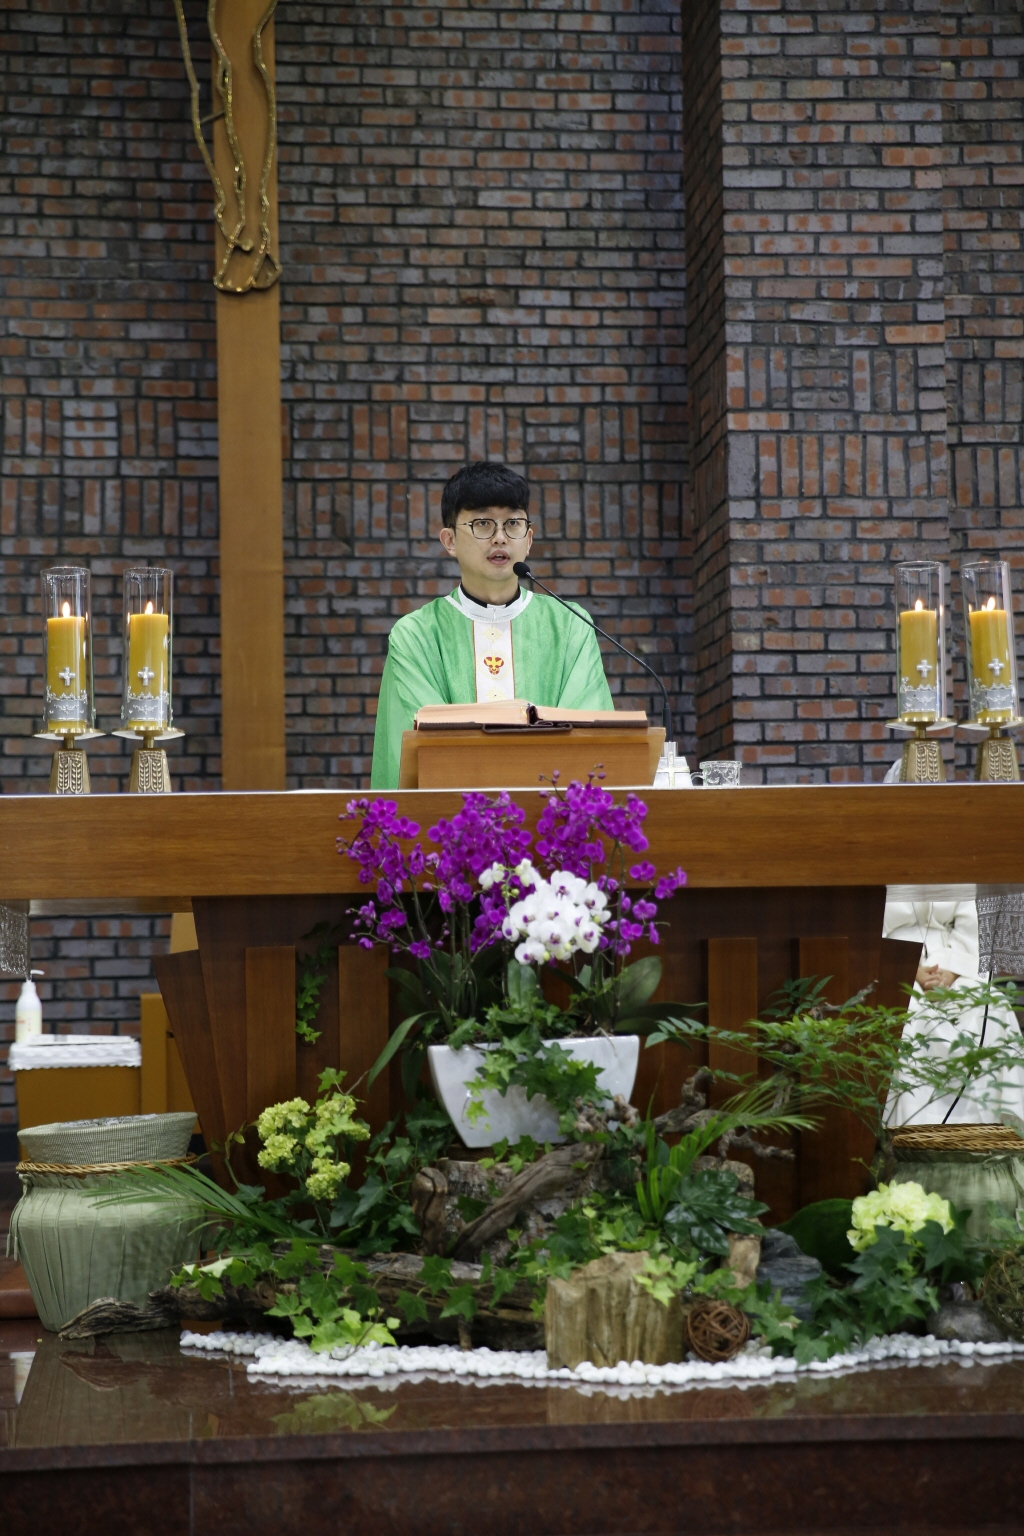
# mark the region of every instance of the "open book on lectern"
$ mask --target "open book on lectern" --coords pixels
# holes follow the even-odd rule
[[[640,710],[603,711],[566,709],[537,705],[525,700],[514,699],[490,702],[424,706],[415,714],[414,725],[417,730],[425,731],[481,729],[490,732],[584,728],[647,730],[648,724],[647,712]]]

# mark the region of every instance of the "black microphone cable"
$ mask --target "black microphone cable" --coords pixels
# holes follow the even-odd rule
[[[673,740],[671,710],[667,691],[661,678],[649,665],[606,632],[588,615],[581,613],[548,587],[535,576],[525,561],[520,561],[513,564],[513,572],[520,580],[527,579],[535,586],[539,587],[548,595],[558,602],[577,618],[586,623],[599,635],[607,640],[628,658],[642,667],[653,677],[661,692],[663,700],[663,720],[666,744]]]

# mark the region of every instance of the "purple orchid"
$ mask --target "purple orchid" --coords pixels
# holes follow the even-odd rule
[[[526,812],[505,793],[465,792],[461,810],[428,830],[429,850],[419,841],[420,825],[401,815],[394,800],[353,799],[341,819],[359,823],[352,838],[338,837],[338,849],[359,865],[359,883],[374,887],[374,895],[355,910],[352,925],[361,945],[383,943],[414,958],[428,991],[449,1028],[457,1019],[473,1016],[476,984],[475,957],[497,945],[509,946],[502,930],[511,906],[531,889],[516,871],[530,851],[532,839],[525,827]],[[654,864],[641,858],[626,867],[627,855],[644,855],[649,845],[643,829],[647,806],[632,793],[621,804],[610,791],[591,781],[545,791],[545,803],[539,819],[534,854],[544,878],[560,871],[597,883],[612,910],[588,969],[594,985],[617,973],[636,942],[645,937],[657,944],[656,906],[686,883],[681,868],[657,880]],[[502,870],[501,878],[480,880],[487,870]],[[628,892],[629,885],[646,887],[639,895]]]

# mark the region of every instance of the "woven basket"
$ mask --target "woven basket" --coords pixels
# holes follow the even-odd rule
[[[1024,1139],[1011,1127],[998,1124],[953,1124],[949,1125],[911,1125],[899,1129],[893,1134],[894,1182],[917,1182],[927,1191],[941,1195],[957,1209],[970,1211],[965,1230],[969,1238],[989,1243],[995,1235],[990,1207],[996,1205],[1007,1216],[1024,1203]]]
[[[19,1137],[31,1162],[81,1166],[92,1164],[127,1164],[135,1162],[171,1161],[183,1158],[188,1151],[195,1115],[190,1111],[106,1118],[49,1124],[19,1130]]]
[[[922,1124],[902,1127],[893,1132],[893,1151],[1006,1152],[1024,1152],[1024,1140],[1014,1128],[1000,1124]]]

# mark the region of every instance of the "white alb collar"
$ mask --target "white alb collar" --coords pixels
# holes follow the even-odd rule
[[[533,593],[522,589],[518,598],[510,604],[482,605],[467,596],[460,587],[447,595],[447,600],[474,622],[510,621],[519,618],[532,599]]]

